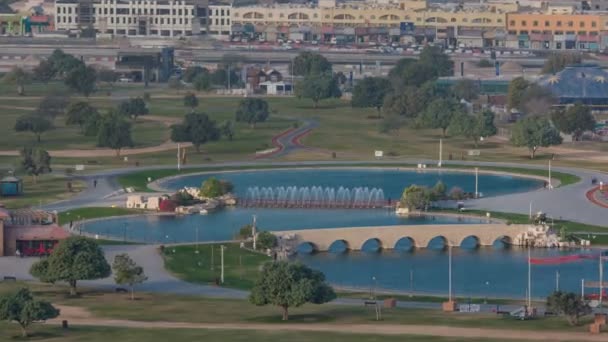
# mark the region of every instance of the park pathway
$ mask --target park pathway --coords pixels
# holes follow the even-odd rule
[[[197,323],[175,322],[149,322],[92,318],[76,318],[68,320],[71,325],[131,328],[162,329],[202,329],[225,330],[245,330],[297,332],[315,332],[378,335],[410,335],[427,336],[500,340],[533,341],[600,341],[605,342],[608,337],[605,333],[601,335],[593,335],[581,332],[527,331],[528,330],[503,329],[469,328],[433,325],[381,324],[360,324],[280,323],[272,324],[250,323]],[[47,324],[61,324],[61,316],[60,318],[48,321]]]

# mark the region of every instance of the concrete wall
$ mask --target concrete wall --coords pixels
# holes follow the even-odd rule
[[[377,239],[383,248],[392,249],[401,238],[409,238],[413,241],[413,245],[418,248],[425,248],[434,237],[442,236],[445,240],[446,245],[459,246],[464,239],[471,236],[476,237],[480,245],[492,245],[497,239],[506,238],[512,241],[520,234],[528,231],[528,225],[509,225],[502,223],[496,224],[463,224],[441,225],[417,225],[395,226],[365,227],[299,230],[287,231],[272,232],[279,237],[295,236],[297,245],[307,242],[313,244],[317,251],[327,251],[332,243],[339,240],[343,240],[351,250],[360,250],[364,243],[371,239]]]

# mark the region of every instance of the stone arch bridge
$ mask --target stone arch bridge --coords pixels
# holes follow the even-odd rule
[[[485,246],[493,245],[496,240],[500,240],[510,243],[516,242],[518,236],[528,231],[529,225],[508,225],[504,223],[490,223],[486,224],[456,224],[434,225],[412,225],[390,226],[331,228],[282,231],[271,232],[285,242],[297,246],[308,242],[317,251],[327,251],[334,242],[343,241],[349,250],[361,250],[363,245],[370,240],[377,240],[382,249],[393,249],[398,242],[403,239],[409,239],[412,246],[418,248],[427,247],[430,241],[437,237],[442,238],[446,246],[460,246],[462,241],[470,237],[476,238],[478,245]]]

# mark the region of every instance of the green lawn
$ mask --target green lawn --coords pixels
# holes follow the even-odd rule
[[[206,323],[267,323],[278,324],[282,323],[280,309],[272,306],[255,306],[244,300],[206,298],[198,296],[189,296],[135,293],[139,300],[130,301],[127,294],[107,293],[80,289],[81,296],[75,298],[67,296],[68,291],[66,287],[57,285],[32,285],[33,293],[37,296],[58,304],[85,308],[98,317],[105,318],[154,322],[159,321]],[[528,321],[520,321],[494,314],[472,314],[446,313],[439,310],[410,309],[396,308],[383,310],[383,320],[376,323],[374,310],[363,306],[325,304],[321,305],[308,304],[298,308],[290,308],[290,322],[301,324],[319,323],[336,324],[417,324],[468,327],[479,327],[512,330],[586,331],[586,327],[582,325],[574,327],[570,326],[563,317],[540,318]],[[16,289],[22,283],[0,283],[0,294]],[[581,325],[590,322],[591,317],[582,318]]]
[[[181,279],[189,282],[207,284],[212,284],[220,278],[221,263],[220,258],[220,245],[216,244],[205,244],[198,247],[194,245],[174,247],[165,249],[163,255],[165,266],[169,271]],[[260,267],[266,262],[272,259],[266,255],[239,248],[239,244],[225,244],[224,257],[224,262],[225,282],[222,286],[241,289],[251,289],[255,281],[259,274]]]
[[[116,207],[86,207],[84,208],[79,208],[68,211],[60,212],[58,216],[60,224],[66,224],[71,221],[76,222],[82,220],[106,217],[130,215],[143,213],[142,210],[135,209],[131,209]]]
[[[458,338],[437,337],[431,336],[401,335],[396,336],[392,335],[356,334],[317,332],[294,333],[287,331],[231,330],[179,329],[148,329],[101,327],[73,326],[66,330],[56,326],[47,326],[35,324],[32,328],[32,336],[28,339],[20,339],[17,325],[9,325],[5,323],[0,323],[0,330],[4,332],[0,338],[4,341],[26,341],[99,342],[115,341],[128,342],[159,342],[172,341],[247,342],[268,342],[272,341],[309,342],[324,341],[347,342],[398,342],[405,341],[428,342],[463,342],[467,341],[478,342],[486,341],[486,339]]]
[[[31,176],[23,176],[23,184],[24,192],[22,196],[8,197],[0,197],[0,203],[2,203],[8,208],[20,208],[24,207],[37,206],[48,203],[63,200],[75,195],[87,186],[85,183],[79,180],[70,179],[67,176],[55,174],[47,174],[39,177],[35,184]],[[67,183],[70,180],[72,184],[72,192],[68,191]]]

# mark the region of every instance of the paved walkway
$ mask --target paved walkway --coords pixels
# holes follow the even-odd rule
[[[607,338],[606,334],[598,335],[591,335],[587,333],[542,331],[532,331],[507,329],[468,328],[432,325],[382,324],[328,324],[312,323],[308,324],[296,323],[265,324],[259,323],[197,323],[175,322],[148,322],[91,318],[79,319],[69,319],[70,325],[98,326],[110,327],[159,329],[202,329],[225,330],[246,330],[294,332],[316,332],[376,335],[413,335],[467,338],[482,338],[495,340],[540,341],[600,341],[605,342]],[[47,322],[51,324],[61,324],[60,318]]]

